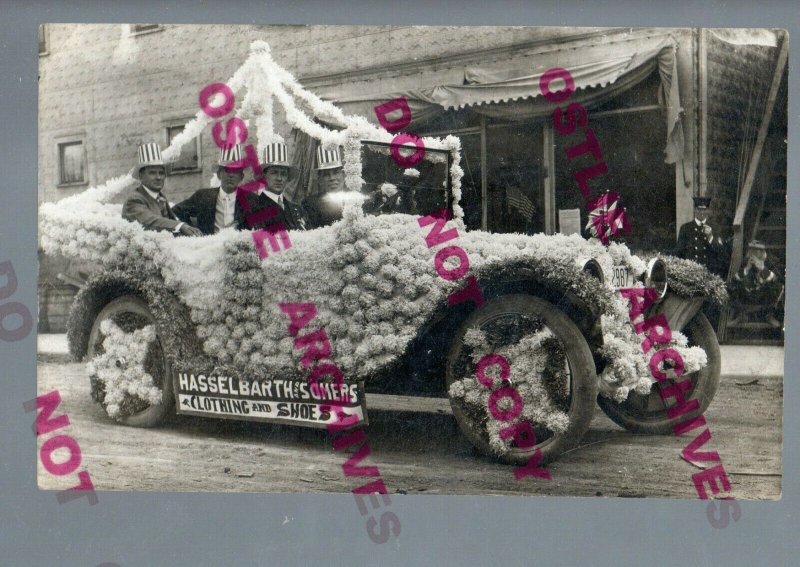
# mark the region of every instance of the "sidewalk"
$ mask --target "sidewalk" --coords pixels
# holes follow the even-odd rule
[[[69,354],[67,338],[67,334],[37,334],[37,353],[39,354],[64,355]]]
[[[756,346],[720,345],[722,363],[721,375],[774,376],[784,376],[784,346]]]
[[[784,347],[776,346],[744,346],[724,345],[720,347],[722,356],[722,375],[778,376],[784,376]],[[62,355],[68,355],[68,348],[66,334],[38,334],[37,352],[41,354]]]

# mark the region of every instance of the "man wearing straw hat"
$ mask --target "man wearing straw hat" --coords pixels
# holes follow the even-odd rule
[[[249,209],[246,213],[238,206],[236,210],[236,224],[241,229],[264,229],[273,225],[282,224],[287,230],[302,230],[306,228],[304,211],[301,207],[286,199],[283,193],[290,175],[292,165],[289,161],[287,148],[284,143],[275,142],[267,145],[262,154],[262,169],[266,182],[266,187],[256,192],[250,192],[245,195]],[[266,212],[270,208],[272,212]],[[253,222],[253,218],[259,219]]]
[[[784,287],[779,278],[767,265],[767,253],[766,246],[760,241],[752,240],[748,245],[744,264],[730,281],[730,291],[733,301],[731,307],[731,316],[727,324],[737,324],[753,317],[753,322],[765,322],[771,327],[780,329],[783,316],[781,302],[784,291]]]
[[[207,235],[213,234],[227,228],[236,226],[235,216],[237,207],[236,200],[236,187],[242,183],[244,175],[244,166],[242,162],[242,146],[238,144],[230,148],[221,149],[216,171],[216,175],[220,181],[220,187],[200,189],[187,199],[177,205],[172,209],[178,218],[191,224]]]
[[[133,176],[140,181],[140,185],[126,202],[123,207],[122,215],[126,220],[139,222],[146,230],[163,231],[169,231],[176,235],[201,236],[202,232],[178,219],[172,210],[167,200],[162,193],[166,176],[166,170],[159,147],[156,143],[145,143],[138,148],[138,163],[133,172]]]
[[[348,196],[344,192],[344,175],[342,162],[338,148],[328,149],[318,146],[316,152],[319,192],[304,199],[303,204],[308,220],[307,224],[310,229],[328,225],[342,218],[342,213],[345,201]]]

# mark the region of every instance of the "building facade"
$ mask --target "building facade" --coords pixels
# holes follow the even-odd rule
[[[594,191],[613,190],[619,194],[632,228],[624,239],[633,249],[672,251],[680,225],[692,219],[692,196],[705,195],[713,198],[711,221],[723,236],[732,237],[740,199],[769,100],[770,85],[779,68],[783,34],[764,30],[756,41],[711,30],[682,29],[365,26],[45,25],[40,32],[39,202],[55,201],[128,172],[134,162],[137,145],[155,140],[164,147],[198,111],[198,93],[207,83],[226,81],[247,57],[252,40],[267,40],[275,60],[313,92],[375,122],[373,106],[404,95],[414,114],[409,129],[425,135],[457,134],[462,140],[463,205],[469,227],[502,232],[565,232],[568,213],[578,213],[583,228],[588,215],[573,176],[597,161],[590,154],[569,158],[565,150],[582,142],[585,129],[565,136],[555,129],[550,116],[555,105],[539,96],[538,77],[549,67],[563,67],[575,77],[576,89],[570,101],[581,102],[588,111],[588,125],[599,143],[607,172],[591,186]],[[70,266],[58,258],[41,258],[40,329],[61,331],[74,286],[88,267]],[[208,184],[216,162],[216,148],[207,131],[171,165],[166,194],[175,203]],[[756,201],[783,177],[785,193],[785,78],[779,86],[763,155],[747,198]],[[762,215],[747,207],[739,232],[752,233]],[[277,111],[274,123],[291,147],[297,139]],[[773,230],[777,255],[785,245],[785,230]]]

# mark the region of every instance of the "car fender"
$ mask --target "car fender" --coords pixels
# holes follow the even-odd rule
[[[600,317],[609,305],[609,290],[598,281],[591,278],[577,268],[574,268],[575,281],[580,283],[585,292],[582,297],[573,289],[560,289],[540,276],[541,272],[527,262],[515,262],[477,270],[475,275],[485,301],[509,294],[530,294],[548,301],[563,311],[574,321],[587,341],[594,354],[602,344],[602,332],[600,326]],[[446,351],[453,336],[460,325],[476,308],[475,302],[469,301],[450,306],[445,298],[433,312],[408,349],[405,358],[410,364],[412,373],[417,374],[433,373],[443,375],[444,358],[438,355]]]
[[[158,325],[163,348],[173,367],[179,363],[198,365],[208,363],[187,306],[171,291],[165,285],[163,279],[156,275],[138,275],[125,270],[107,270],[94,275],[76,296],[70,311],[68,322],[68,339],[70,351],[75,360],[81,361],[87,354],[89,338],[93,322],[103,308],[114,299],[127,295],[134,295],[146,301]]]

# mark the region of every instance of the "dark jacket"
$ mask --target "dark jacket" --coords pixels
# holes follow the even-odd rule
[[[698,226],[696,222],[693,220],[680,227],[677,248],[677,255],[681,258],[692,260],[704,266],[712,272],[724,278],[727,277],[727,257],[725,253],[726,249],[720,237],[714,237],[710,243],[702,226]]]
[[[305,212],[302,207],[284,199],[284,206],[283,210],[271,199],[265,193],[248,192],[245,196],[250,209],[245,215],[238,202],[235,211],[236,226],[240,229],[262,229],[281,222],[287,230],[302,230],[306,229]]]
[[[187,199],[173,207],[173,211],[178,218],[201,230],[205,235],[215,234],[215,220],[217,199],[219,194],[220,188],[207,188],[198,190]]]
[[[781,295],[783,287],[779,278],[774,272],[765,266],[761,271],[747,263],[735,274],[730,283],[731,294],[739,303],[750,304],[759,304],[767,306],[772,306],[777,302]]]
[[[168,203],[166,203],[166,215],[162,210],[162,206],[148,194],[144,187],[140,185],[135,191],[133,195],[127,199],[123,206],[122,215],[126,220],[139,222],[146,230],[163,231],[173,231],[181,222],[173,212]]]
[[[302,206],[306,214],[307,222],[307,228],[312,229],[327,226],[342,218],[343,210],[343,204],[335,202],[328,198],[326,193],[317,193],[307,197],[303,200]]]

